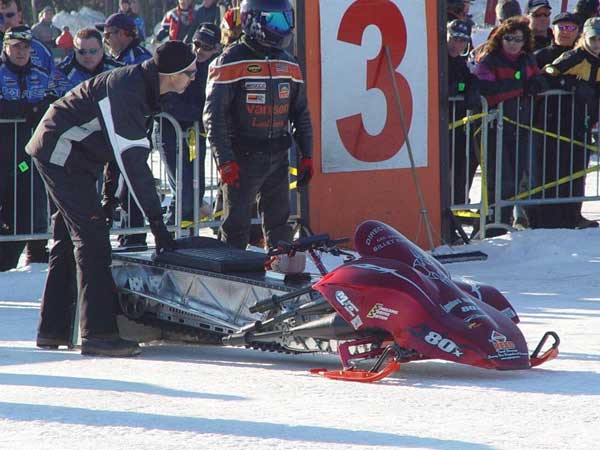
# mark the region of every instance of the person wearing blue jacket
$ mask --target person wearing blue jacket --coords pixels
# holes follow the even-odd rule
[[[196,136],[197,152],[190,157],[190,151],[184,135],[182,144],[183,154],[182,192],[176,194],[182,196],[182,222],[192,222],[200,217],[194,217],[193,177],[194,159],[198,158],[200,170],[200,181],[199,204],[202,205],[204,194],[204,163],[206,152],[206,142],[202,119],[202,114],[204,109],[206,84],[209,65],[219,52],[221,36],[220,28],[212,23],[202,23],[193,36],[193,46],[196,57],[196,74],[194,79],[183,94],[170,93],[164,96],[161,100],[163,111],[173,116],[179,123],[185,136],[197,120],[200,124],[200,136]],[[174,128],[168,121],[164,120],[162,126],[163,151],[166,163],[169,182],[173,191],[175,191],[176,183],[176,169],[177,165],[176,148],[177,141]]]
[[[0,0],[0,15],[3,17],[0,21],[0,42],[2,42],[4,33],[7,29],[19,26],[23,23],[23,12],[20,0]],[[53,56],[49,49],[40,41],[34,37],[31,41],[31,61],[34,65],[44,69],[47,73],[52,73],[55,67]]]
[[[0,119],[26,119],[16,124],[9,123],[0,125],[0,234],[34,234],[47,232],[47,200],[44,186],[30,158],[23,150],[32,132],[51,102],[57,98],[53,75],[34,65],[31,60],[31,50],[32,33],[28,26],[18,26],[6,30],[3,43],[3,50],[0,59]],[[25,241],[0,243],[0,271],[9,270],[17,266],[20,255],[26,245]],[[28,241],[26,255],[27,262],[47,262],[46,240]]]
[[[90,78],[101,73],[124,65],[104,53],[102,42],[102,36],[99,31],[93,28],[82,28],[76,34],[74,40],[74,52],[65,57],[57,66],[67,79],[69,84],[69,89]]]
[[[109,50],[112,57],[126,65],[138,64],[151,58],[152,54],[142,46],[138,34],[136,24],[132,18],[122,13],[117,13],[108,17],[104,23],[96,24],[95,28],[103,33],[104,40]]]

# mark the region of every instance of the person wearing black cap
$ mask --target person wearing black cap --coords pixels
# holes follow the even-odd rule
[[[0,234],[41,234],[47,232],[47,202],[43,184],[24,149],[32,131],[51,102],[57,98],[54,80],[51,75],[31,63],[32,41],[32,32],[29,27],[21,25],[10,28],[5,33],[0,60],[0,119],[19,119],[26,118],[25,122],[0,124],[0,196]],[[0,242],[0,271],[16,268],[22,251],[26,247],[26,264],[34,262],[47,262],[46,240]]]
[[[477,79],[468,69],[466,58],[471,37],[471,26],[467,21],[454,20],[447,25],[448,67],[448,93],[449,97],[463,96],[464,101],[450,102],[449,107],[449,120],[453,122],[467,116],[467,110],[475,111],[481,108],[481,102]],[[478,164],[476,153],[471,152],[467,158],[466,148],[467,136],[465,126],[452,129],[449,134],[451,145],[450,166],[453,170],[453,193],[452,204],[462,204],[466,202],[470,186]]]
[[[574,91],[574,105],[571,109],[571,101],[562,102],[565,107],[561,112],[561,130],[569,130],[567,136],[577,142],[586,142],[591,145],[591,134],[587,125],[596,123],[599,117],[598,106],[600,85],[600,18],[592,17],[585,22],[582,33],[573,50],[565,52],[550,64],[544,67],[543,71],[553,84]],[[565,176],[583,170],[588,167],[591,151],[585,149],[579,144],[573,145],[569,142],[561,145],[561,159],[558,163],[560,168],[559,176]],[[545,225],[573,228],[583,228],[598,227],[598,223],[584,218],[581,213],[581,203],[562,204],[560,220]],[[584,176],[563,184],[551,192],[552,197],[579,197],[585,194]],[[549,182],[558,179],[555,172]]]
[[[142,46],[138,37],[136,25],[132,17],[122,13],[117,13],[108,17],[104,23],[95,24],[96,29],[103,33],[104,40],[112,57],[118,61],[127,65],[140,63],[151,58],[151,53]]]
[[[252,213],[251,206],[257,198],[262,218],[264,234],[268,248],[275,248],[280,240],[289,241],[292,237],[292,230],[288,223],[290,213],[288,152],[292,139],[288,130],[292,129],[300,157],[297,182],[300,187],[305,186],[313,176],[312,153],[312,127],[302,72],[295,58],[285,50],[291,42],[294,25],[294,10],[288,0],[244,0],[240,6],[243,36],[231,45],[210,65],[206,101],[203,119],[209,142],[216,159],[223,185],[224,215],[220,232],[222,240],[238,248],[245,249],[248,244]]]
[[[530,26],[534,39],[534,50],[538,50],[547,46],[552,42],[552,31],[549,26],[550,24],[551,6],[548,0],[529,0],[527,7],[527,16],[530,22]]]
[[[182,226],[191,225],[200,217],[194,217],[193,160],[198,159],[200,171],[199,190],[199,204],[202,205],[204,194],[204,163],[206,152],[206,141],[202,121],[202,117],[205,101],[206,84],[209,64],[214,60],[220,51],[221,32],[218,26],[212,23],[202,23],[193,36],[193,46],[196,57],[196,76],[183,94],[170,93],[161,98],[162,110],[172,115],[179,123],[186,136],[194,132],[194,122],[199,121],[200,125],[200,136],[196,136],[197,152],[190,157],[189,149],[185,137],[182,142],[183,154],[182,192],[176,193],[182,197]],[[175,181],[177,163],[176,154],[176,137],[174,128],[169,121],[162,121],[162,131],[163,147],[169,180],[172,189],[175,190],[176,185]]]
[[[115,293],[110,269],[111,253],[108,222],[112,216],[109,205],[103,209],[95,184],[105,163],[116,161],[137,204],[147,217],[155,239],[157,252],[173,249],[174,243],[162,219],[161,205],[150,169],[146,163],[150,149],[148,134],[148,118],[160,111],[159,96],[171,92],[183,92],[195,76],[195,56],[188,46],[177,40],[159,46],[153,58],[143,63],[124,67],[100,74],[80,84],[59,100],[48,110],[26,147],[45,183],[55,213],[53,217],[53,245],[50,255],[49,269],[43,296],[37,342],[38,347],[53,348],[69,345],[78,290],[81,307],[82,354],[113,356],[130,356],[139,353],[139,345],[119,338],[114,309]]]
[[[538,103],[536,114],[536,127],[546,131],[545,139],[546,147],[543,158],[538,161],[540,173],[544,175],[543,181],[547,183],[556,179],[557,173],[561,173],[560,178],[569,174],[571,151],[571,143],[554,139],[553,136],[570,134],[571,124],[572,96],[553,96],[547,97]],[[552,22],[554,39],[550,45],[534,53],[538,67],[541,69],[558,58],[564,53],[573,49],[580,30],[579,16],[568,12],[563,12],[555,16]],[[573,228],[575,224],[572,212],[567,210],[573,209],[573,205],[557,204],[537,205],[533,226],[537,228]],[[551,198],[556,196],[558,191],[560,197],[568,196],[569,185],[565,184],[558,187],[553,187],[545,190],[543,198]],[[553,78],[547,77],[549,87],[553,89],[570,89],[564,85],[565,80],[560,77]]]
[[[552,63],[556,59],[565,52],[573,48],[578,37],[580,28],[579,17],[573,13],[563,12],[555,16],[552,22],[553,28],[553,40],[550,45],[534,52],[539,69],[541,69],[548,64]]]

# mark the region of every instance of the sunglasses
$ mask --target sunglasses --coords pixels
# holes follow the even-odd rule
[[[10,19],[16,16],[18,14],[14,12],[8,12],[6,13],[0,13],[0,18],[5,19],[3,18]]]
[[[205,51],[213,51],[218,47],[215,45],[211,45],[204,43],[200,41],[197,41],[193,43],[193,44],[196,49],[201,49]]]
[[[504,41],[509,42],[521,43],[525,42],[525,38],[523,37],[514,36],[506,35],[508,36],[504,36],[503,39]]]
[[[105,38],[109,38],[111,35],[116,34],[120,31],[118,30],[114,30],[116,31],[104,31],[103,33],[103,37]]]
[[[546,18],[550,17],[551,14],[549,13],[535,13],[537,14],[532,14],[532,17],[536,18],[540,18],[542,17]]]
[[[578,30],[579,27],[576,25],[570,24],[572,25],[562,24],[564,25],[559,24],[557,26],[560,31],[574,32],[574,31]]]
[[[76,49],[76,52],[80,55],[84,56],[88,54],[93,55],[95,55],[101,50],[97,48],[94,49]]]

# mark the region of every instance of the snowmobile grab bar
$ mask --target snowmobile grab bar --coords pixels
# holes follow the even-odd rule
[[[530,363],[532,367],[535,367],[553,359],[557,357],[559,352],[558,348],[560,344],[560,339],[557,333],[551,331],[547,331],[543,336],[538,344],[532,353],[530,357]],[[554,341],[551,347],[542,354],[540,356],[540,353],[549,337],[552,337]]]
[[[337,249],[338,244],[349,242],[350,238],[333,239],[332,240],[328,234],[321,234],[306,237],[302,237],[292,242],[283,241],[279,241],[276,248],[272,249],[268,252],[269,256],[273,256],[285,254],[292,255],[297,252],[302,252],[314,250],[324,251],[334,254],[342,251]]]

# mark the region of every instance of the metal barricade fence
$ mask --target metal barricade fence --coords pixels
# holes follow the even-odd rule
[[[214,206],[218,203],[219,177],[217,166],[209,148],[204,149],[205,138],[197,121],[187,130],[183,130],[177,120],[166,112],[156,116],[152,135],[153,145],[148,160],[168,222],[168,228],[179,237],[187,230],[195,235],[199,234],[201,228],[216,228],[220,225],[222,212]],[[12,159],[7,157],[0,162],[0,170],[4,171],[0,181],[5,188],[0,193],[10,192],[12,199],[0,199],[0,205],[12,220],[7,231],[0,230],[0,241],[21,241],[46,239],[50,238],[50,222],[48,213],[42,231],[35,229],[33,221],[36,210],[49,211],[46,200],[42,209],[33,198],[33,188],[30,189],[30,200],[28,205],[19,204],[19,186],[16,182],[18,170],[28,171],[31,187],[38,181],[42,184],[28,156],[19,156],[24,150],[26,139],[18,140],[19,124],[25,123],[25,119],[1,119],[0,126],[4,127],[2,149],[4,155],[12,155]],[[111,230],[112,235],[122,235],[145,234],[150,232],[140,211],[136,223],[132,223],[132,215],[122,207],[119,224],[115,224]],[[183,215],[183,195],[176,195],[184,190],[184,159],[187,155],[192,163],[193,219],[185,221]],[[29,209],[26,213],[30,220],[30,229],[24,231],[22,226],[17,227],[17,219],[25,206]],[[294,181],[290,187],[292,211],[296,211],[297,193]],[[167,152],[172,152],[171,158],[175,160],[175,167],[170,180],[167,159]],[[129,209],[139,211],[130,193],[122,196],[128,200]],[[172,131],[169,136],[164,136],[164,123],[169,125]],[[252,223],[261,224],[258,212]],[[120,179],[120,189],[125,188],[124,182]],[[295,169],[291,163],[290,171],[295,174]],[[290,220],[296,219],[298,215],[291,215]],[[7,208],[12,210],[12,214],[8,214]],[[5,148],[10,144],[10,149]]]
[[[47,199],[42,181],[30,158],[24,151],[25,145],[31,135],[31,130],[23,117],[13,119],[0,119],[0,242],[43,240],[49,238],[48,227],[49,219]]]
[[[600,137],[597,122],[600,115],[600,105],[580,105],[571,92],[553,90],[541,94],[537,97],[522,97],[503,102],[490,110],[483,98],[481,113],[457,114],[462,97],[450,98],[450,125],[451,209],[456,212],[476,210],[479,214],[480,237],[485,237],[486,224],[509,229],[514,225],[510,220],[514,215],[514,224],[539,228],[574,227],[573,220],[579,214],[582,202],[600,200],[600,179],[597,174]],[[463,173],[469,174],[470,157],[478,155],[479,177],[460,177]],[[571,215],[562,222],[553,219],[556,214]],[[464,164],[462,171],[457,171],[458,164]],[[480,147],[473,153],[473,145]],[[594,178],[585,176],[594,172]],[[468,201],[472,197],[480,202]],[[458,188],[462,180],[464,188]],[[550,205],[559,205],[557,210]],[[473,179],[481,181],[472,184]]]

